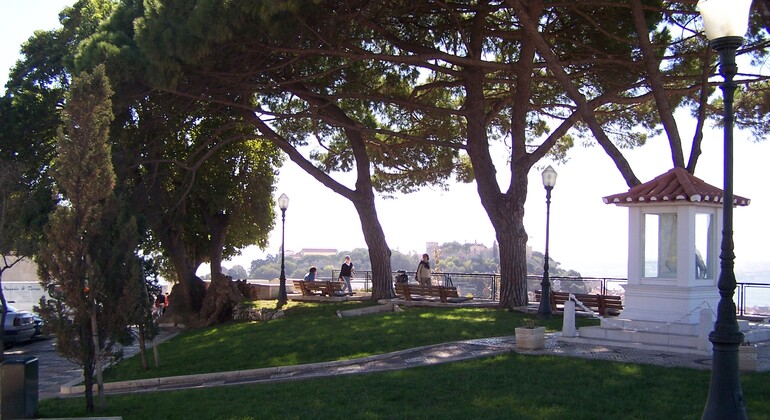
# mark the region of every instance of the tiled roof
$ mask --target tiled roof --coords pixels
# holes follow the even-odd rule
[[[723,190],[706,183],[688,172],[684,168],[676,167],[648,182],[631,188],[628,192],[603,197],[604,204],[624,204],[648,202],[652,203],[682,200],[694,202],[708,202],[721,203],[723,199]],[[735,206],[746,206],[750,204],[750,199],[734,195],[733,200]]]

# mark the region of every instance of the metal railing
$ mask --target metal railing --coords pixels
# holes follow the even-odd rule
[[[482,299],[499,300],[500,282],[500,275],[492,273],[469,274],[465,273],[433,273],[432,278],[433,284],[457,287],[459,296],[471,296]],[[624,290],[622,286],[627,283],[627,279],[612,277],[572,277],[550,276],[552,290],[565,292],[610,295],[624,296]],[[770,284],[754,283],[742,283],[737,283],[735,299],[737,316],[770,316]],[[357,271],[352,280],[355,289],[362,289],[366,292],[371,291],[371,281],[372,277],[370,271]],[[534,301],[534,291],[541,288],[542,275],[527,275],[527,287],[529,301]],[[409,281],[414,281],[415,271],[406,271]],[[336,279],[339,274],[339,270],[333,270],[330,279]],[[391,277],[395,278],[398,272],[393,272]]]
[[[737,312],[739,316],[766,316],[770,315],[770,284],[754,283],[737,283],[736,300]]]

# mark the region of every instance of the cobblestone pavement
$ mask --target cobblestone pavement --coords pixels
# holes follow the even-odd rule
[[[104,384],[107,393],[150,392],[166,390],[209,387],[308,379],[325,376],[387,371],[426,365],[432,365],[500,354],[516,351],[514,336],[461,341],[427,346],[351,360],[318,363],[249,370],[150,379]],[[527,354],[548,355],[620,362],[646,364],[708,370],[711,366],[711,357],[709,356],[591,345],[565,343],[558,340],[559,333],[548,334],[545,350],[521,352]],[[6,354],[35,354],[39,359],[39,395],[41,399],[82,395],[82,387],[79,383],[81,372],[76,365],[62,359],[55,353],[54,340],[40,340],[34,343],[9,350]],[[761,343],[758,347],[758,371],[770,371],[770,343]],[[176,333],[173,329],[165,329],[163,335],[164,340]],[[125,351],[129,354],[136,349],[129,348]]]
[[[77,364],[62,357],[56,352],[56,340],[50,337],[41,337],[26,343],[18,344],[4,352],[4,356],[8,359],[28,357],[32,356],[38,358],[38,394],[40,399],[63,396],[62,390],[82,382],[82,370]],[[157,339],[163,341],[177,334],[179,329],[171,328],[162,329]],[[125,358],[138,352],[138,344],[124,348]]]
[[[47,398],[59,395],[61,386],[82,377],[82,370],[78,365],[63,358],[56,353],[55,339],[47,337],[36,339],[27,343],[18,344],[4,352],[6,360],[14,358],[34,356],[38,358],[38,382],[39,398]]]

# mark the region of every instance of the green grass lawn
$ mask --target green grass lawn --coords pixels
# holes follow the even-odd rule
[[[317,418],[374,419],[408,418],[611,419],[700,419],[707,395],[710,373],[706,371],[510,353],[506,355],[392,372],[322,378],[313,380],[156,393],[109,396],[104,416],[121,416],[125,419],[210,419]],[[232,324],[188,332],[160,346],[163,367],[143,372],[137,360],[129,359],[106,373],[110,380],[244,369],[349,358],[462,339],[510,335],[526,315],[493,309],[405,308],[405,312],[371,315],[353,318],[337,318],[335,310],[362,306],[349,304],[294,304],[287,309],[285,318],[265,323]],[[754,419],[770,419],[770,373],[742,374],[742,384],[750,416]],[[43,400],[40,405],[42,417],[72,417],[85,415],[83,398]],[[544,325],[555,330],[561,328],[561,317],[555,317]],[[597,323],[583,318],[580,323]]]
[[[285,310],[285,317],[268,322],[232,323],[206,329],[187,331],[160,346],[161,367],[143,371],[138,357],[134,357],[105,372],[105,381],[113,381],[271,367],[356,358],[438,343],[475,338],[514,335],[514,328],[522,325],[522,320],[530,316],[517,312],[485,308],[416,308],[404,307],[402,312],[383,313],[351,318],[338,318],[335,311],[370,306],[371,303],[292,303]],[[540,323],[555,331],[561,329],[561,317],[554,317],[551,321]],[[580,325],[599,324],[597,320],[579,319]]]

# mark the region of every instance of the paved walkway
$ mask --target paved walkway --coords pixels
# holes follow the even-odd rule
[[[386,371],[451,362],[506,353],[515,351],[515,336],[460,341],[427,346],[357,359],[259,369],[140,380],[105,384],[106,392],[112,394],[212,387],[307,379],[326,376]],[[551,333],[547,337],[545,350],[522,352],[528,354],[544,354],[558,356],[698,369],[710,369],[712,357],[706,356],[591,345],[563,343],[558,340],[560,333]],[[38,353],[41,349],[32,350],[28,354],[35,354],[40,358],[39,373],[39,395],[41,399],[82,395],[81,372],[76,365],[60,358]],[[758,371],[770,371],[770,342],[758,345]],[[45,351],[54,351],[54,340],[43,340],[41,348]],[[163,328],[161,339],[167,339],[176,334],[176,329]],[[127,354],[135,353],[136,348],[128,348]]]
[[[62,357],[56,352],[56,340],[50,337],[38,339],[12,347],[4,352],[5,359],[23,358],[33,356],[38,359],[38,391],[39,399],[67,396],[63,391],[82,383],[82,370],[77,364]],[[177,334],[179,330],[174,328],[162,328],[159,337],[159,342],[166,340]],[[136,344],[124,349],[125,358],[138,353],[138,345]]]

